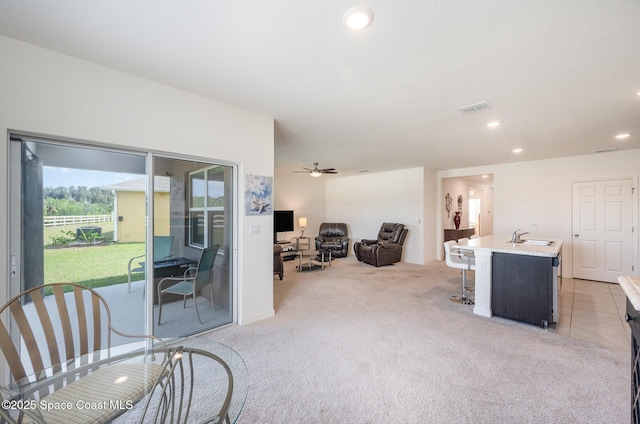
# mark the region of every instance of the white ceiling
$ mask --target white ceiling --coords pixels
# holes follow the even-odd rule
[[[343,175],[420,166],[443,169],[586,154],[600,148],[640,149],[640,0],[394,0],[367,0],[358,4],[369,7],[375,15],[373,24],[361,33],[347,29],[342,22],[343,13],[358,2],[334,0],[311,1],[289,0],[196,0],[174,1],[142,0],[79,1],[75,0],[0,0],[0,34],[199,94],[275,118],[276,170],[287,172],[318,163],[321,168],[335,167]],[[491,109],[463,116],[457,108],[488,100]],[[502,126],[490,130],[484,125],[490,120],[502,120]],[[633,134],[623,142],[613,138],[619,131]],[[517,156],[511,152],[516,146],[525,150]]]

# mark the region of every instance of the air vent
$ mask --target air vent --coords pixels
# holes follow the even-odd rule
[[[484,110],[485,110],[491,107],[489,103],[486,101],[483,102],[463,107],[458,109],[461,113],[466,114],[478,112]]]
[[[593,153],[599,153],[615,151],[618,148],[614,147],[606,147],[608,148],[603,148],[595,149],[594,148]]]

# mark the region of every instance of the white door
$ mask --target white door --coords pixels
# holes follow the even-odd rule
[[[633,274],[632,257],[633,253],[632,244],[633,237],[632,218],[632,179],[621,179],[619,180],[577,182],[572,184],[572,195],[573,215],[572,219],[573,237],[573,277],[583,279],[608,282],[616,282],[618,276]]]

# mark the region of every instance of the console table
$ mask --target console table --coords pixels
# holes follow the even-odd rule
[[[475,228],[466,228],[464,229],[444,229],[444,241],[456,240],[456,241],[462,238],[469,238],[475,234]]]

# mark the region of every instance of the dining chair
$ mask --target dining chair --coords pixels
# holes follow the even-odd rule
[[[197,293],[201,291],[206,286],[212,284],[212,273],[216,256],[218,251],[219,245],[214,245],[204,249],[202,253],[195,271],[195,275],[189,276],[194,269],[193,267],[186,270],[183,277],[166,277],[160,280],[157,288],[158,292],[158,304],[159,308],[158,315],[158,325],[161,325],[161,318],[163,302],[163,294],[170,294],[183,296],[183,308],[186,308],[186,301],[188,296],[192,296],[195,306],[197,317],[202,325],[202,321],[198,310],[197,297]],[[215,310],[212,293],[211,298],[211,307]]]
[[[165,342],[153,336],[124,334],[113,327],[110,310],[104,298],[96,290],[71,283],[54,283],[28,289],[17,295],[0,308],[0,362],[7,366],[11,379],[7,386],[0,387],[2,400],[12,399],[18,401],[15,414],[3,407],[0,411],[0,423],[27,422],[49,423],[108,422],[126,411],[116,406],[140,400],[164,379],[166,368],[157,361],[150,360],[145,363],[119,363],[118,358],[121,354],[112,351],[112,336],[130,338],[137,343],[147,341],[163,347]],[[80,399],[86,405],[105,405],[101,408],[78,408]],[[64,409],[58,408],[48,409],[46,405],[71,405]]]
[[[169,259],[173,256],[172,254],[173,236],[154,236],[153,241],[153,251],[154,263]],[[139,262],[137,267],[132,263],[137,259],[142,258],[146,255],[140,255],[130,259],[128,263],[128,292],[131,292],[132,273],[136,273],[145,272],[145,262],[143,261]]]

